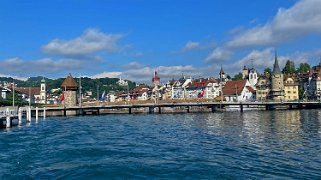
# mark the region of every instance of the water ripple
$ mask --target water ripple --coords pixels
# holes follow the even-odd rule
[[[222,178],[227,179],[251,179],[266,178],[281,179],[285,178],[302,179],[320,179],[321,155],[321,120],[319,110],[307,110],[295,111],[263,111],[238,113],[238,112],[194,114],[153,114],[90,116],[66,117],[54,117],[13,128],[0,130],[0,179],[15,179],[20,178],[27,179],[44,178],[57,179],[86,179],[90,178],[101,179],[109,178],[124,179],[130,178],[145,179],[157,178],[196,179]]]

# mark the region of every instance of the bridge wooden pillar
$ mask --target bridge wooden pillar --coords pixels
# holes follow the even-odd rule
[[[149,114],[155,113],[154,112],[154,107],[149,107]]]
[[[272,109],[271,105],[265,105],[265,109],[267,110],[271,110]]]
[[[293,106],[291,105],[289,105],[289,109],[293,109]]]
[[[132,108],[130,106],[128,109],[128,113],[131,114],[132,114]]]
[[[64,108],[63,113],[65,117],[66,115],[66,108]]]
[[[85,110],[84,112],[83,108],[81,108],[79,114],[81,115],[85,115]]]
[[[100,108],[97,108],[97,115],[100,115]]]
[[[159,114],[163,113],[162,112],[161,106],[159,106],[158,109]]]
[[[187,109],[187,113],[190,113],[190,106],[187,106],[186,109]]]
[[[240,112],[243,112],[243,104],[241,102],[240,107]]]
[[[216,112],[217,108],[216,106],[211,106],[211,111],[212,113]]]

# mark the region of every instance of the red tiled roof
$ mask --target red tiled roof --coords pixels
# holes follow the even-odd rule
[[[241,94],[246,84],[247,80],[240,80],[238,81],[228,81],[225,85],[223,89],[223,94],[226,95],[236,95],[237,92],[238,95]]]
[[[191,82],[188,84],[188,89],[192,89],[203,88],[205,87],[207,83],[207,79],[201,78],[199,79],[195,79]]]
[[[27,87],[23,87],[21,88],[15,88],[15,92],[16,91],[19,93],[24,94],[29,96],[29,88]],[[30,87],[30,95],[40,95],[40,92],[41,88],[39,87]]]
[[[255,93],[257,92],[252,88],[253,87],[247,86],[246,87],[250,92],[254,94]]]

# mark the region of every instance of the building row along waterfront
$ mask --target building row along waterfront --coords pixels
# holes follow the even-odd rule
[[[139,101],[156,100],[193,100],[202,99],[210,101],[226,101],[233,102],[256,101],[298,101],[299,99],[312,100],[321,100],[321,62],[317,65],[312,67],[309,71],[301,73],[283,74],[279,66],[280,65],[276,54],[272,71],[261,74],[252,66],[251,68],[243,67],[240,73],[242,79],[233,80],[227,77],[222,66],[219,72],[218,78],[211,77],[203,78],[195,78],[183,76],[177,80],[173,79],[161,84],[161,79],[156,70],[151,78],[152,85],[138,84],[135,88],[129,89],[129,85],[127,81],[120,78],[117,84],[120,86],[126,86],[128,91],[114,91],[104,92],[100,98],[94,99],[95,101],[114,102],[130,101],[135,100]],[[81,89],[70,73],[63,82],[59,88],[47,90],[46,82],[43,78],[40,83],[40,87],[17,87],[11,83],[4,85],[0,84],[1,95],[0,99],[7,99],[13,90],[21,96],[24,101],[43,104],[60,104],[66,106],[75,106],[84,101],[92,98],[93,93],[88,91],[84,92],[79,92]],[[61,90],[62,92],[60,96],[54,96],[49,92],[54,91]]]

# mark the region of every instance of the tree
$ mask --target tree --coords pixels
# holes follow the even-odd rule
[[[243,78],[242,73],[239,73],[233,76],[235,77],[231,79],[233,80],[242,80]]]
[[[269,68],[265,68],[264,70],[264,74],[265,73],[271,74],[272,71],[271,68],[267,67]]]
[[[296,73],[296,70],[294,62],[290,60],[288,60],[287,59],[286,64],[282,71],[283,74],[291,74]]]
[[[307,63],[300,63],[300,65],[297,71],[300,73],[307,73],[310,69],[310,65]]]

